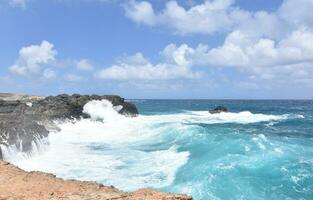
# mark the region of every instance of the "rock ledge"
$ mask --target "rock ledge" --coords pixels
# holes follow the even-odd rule
[[[111,187],[101,185],[94,182],[79,181],[73,180],[65,180],[57,178],[53,175],[41,172],[26,172],[4,161],[0,161],[0,200],[60,200],[58,199],[67,200],[111,200],[115,199],[124,200],[192,200],[192,197],[184,195],[178,195],[159,192],[147,189],[141,189],[132,193],[123,192],[111,186]]]

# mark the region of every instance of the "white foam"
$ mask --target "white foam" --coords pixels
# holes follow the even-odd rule
[[[254,114],[248,111],[245,111],[237,113],[227,112],[216,114],[210,114],[209,112],[205,111],[195,111],[197,112],[192,112],[195,116],[193,120],[190,121],[192,121],[211,124],[218,123],[238,123],[242,124],[253,123],[271,121],[283,120],[288,118],[288,115],[272,115],[258,114]]]
[[[151,187],[156,188],[168,186],[174,181],[177,170],[182,166],[187,163],[189,156],[189,152],[183,152],[178,150],[179,146],[173,146],[174,141],[167,142],[170,140],[176,140],[182,134],[187,134],[190,124],[194,124],[203,123],[207,124],[226,123],[254,123],[266,121],[277,121],[286,119],[290,116],[284,115],[275,115],[253,114],[249,112],[211,114],[207,111],[199,111],[165,115],[155,115],[149,116],[141,115],[135,118],[128,118],[117,113],[122,108],[121,106],[113,107],[112,103],[104,100],[100,101],[90,101],[83,107],[83,112],[90,115],[91,119],[84,119],[59,123],[60,133],[51,132],[48,138],[49,144],[46,148],[45,152],[37,152],[30,158],[13,156],[7,159],[25,170],[38,170],[56,174],[58,176],[65,178],[73,178],[83,180],[91,180],[114,186],[128,191],[146,187]],[[266,149],[262,142],[266,141],[266,137],[261,134],[257,141],[261,149]],[[166,143],[160,147],[160,143]],[[246,148],[247,151],[251,150]]]
[[[171,145],[161,149],[146,149],[146,143],[158,142],[157,138],[163,137],[164,132],[157,129],[152,131],[144,117],[138,118],[128,118],[118,114],[110,102],[104,101],[91,101],[84,106],[84,112],[90,115],[92,119],[83,119],[75,121],[69,121],[59,124],[60,132],[49,134],[49,144],[44,153],[36,153],[31,157],[12,157],[8,160],[28,171],[37,170],[52,173],[64,178],[73,178],[81,180],[91,180],[114,186],[129,191],[145,187],[153,187],[155,188],[168,186],[174,181],[175,177],[176,171],[188,161],[189,152],[179,152],[176,146]]]
[[[279,115],[254,114],[248,111],[245,111],[237,113],[228,112],[216,114],[212,114],[207,111],[191,111],[177,114],[162,115],[144,116],[140,116],[144,120],[148,120],[152,122],[156,122],[163,123],[167,122],[170,123],[174,123],[197,124],[211,124],[232,123],[245,124],[272,121],[278,121],[285,120],[291,118],[299,118],[304,116]]]
[[[35,141],[32,141],[31,146],[31,150],[28,152],[23,152],[22,149],[22,143],[18,149],[16,145],[4,146],[6,145],[0,145],[1,151],[2,149],[3,159],[5,160],[9,160],[12,162],[31,158],[32,155],[36,155],[40,153],[45,151],[45,146],[46,148],[48,144],[48,140],[47,139],[43,139],[39,140],[36,139]]]
[[[104,121],[113,121],[116,119],[120,119],[124,116],[118,114],[118,111],[122,109],[122,106],[117,106],[113,107],[112,103],[110,101],[104,100],[93,100],[89,102],[83,107],[83,113],[90,115],[91,118],[94,119],[100,119]]]

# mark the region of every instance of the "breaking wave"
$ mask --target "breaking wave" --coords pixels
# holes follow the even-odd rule
[[[7,159],[25,170],[38,170],[56,174],[58,176],[69,179],[90,180],[96,181],[108,185],[113,185],[121,189],[129,191],[145,187],[161,188],[171,185],[175,179],[175,176],[178,170],[187,163],[190,156],[190,152],[181,149],[181,146],[176,141],[182,138],[187,137],[189,132],[195,132],[195,124],[237,123],[242,124],[277,121],[285,120],[289,118],[300,118],[304,116],[290,115],[276,115],[254,114],[248,111],[236,113],[229,113],[211,114],[206,111],[187,111],[175,114],[159,115],[141,115],[135,118],[128,118],[117,113],[122,107],[118,106],[114,107],[109,101],[104,100],[100,101],[90,101],[84,107],[83,112],[90,115],[91,119],[85,119],[75,120],[58,123],[59,132],[51,132],[48,138],[49,144],[44,144],[44,151],[38,151],[30,157],[17,157],[11,156]]]

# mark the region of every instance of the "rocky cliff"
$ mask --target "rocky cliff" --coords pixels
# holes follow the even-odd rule
[[[138,111],[134,104],[124,101],[124,99],[118,96],[110,95],[105,95],[101,96],[97,95],[78,95],[80,94],[68,95],[64,94],[56,96],[50,96],[46,97],[22,95],[2,93],[0,97],[0,159],[4,159],[1,152],[1,146],[10,146],[15,145],[18,150],[26,152],[31,150],[32,146],[32,143],[36,143],[40,140],[48,136],[49,132],[47,127],[53,125],[53,120],[62,119],[78,118],[83,117],[89,117],[83,113],[83,106],[88,102],[92,100],[101,100],[105,99],[111,101],[114,106],[122,106],[120,113],[130,117],[138,116]]]
[[[192,198],[184,195],[177,195],[164,193],[146,189],[142,189],[131,193],[124,192],[112,187],[103,186],[103,185],[92,182],[69,180],[65,181],[50,174],[39,172],[26,172],[4,161],[0,161],[0,200],[41,200],[57,200],[61,199],[66,200],[109,200],[117,199],[124,200],[192,200]]]

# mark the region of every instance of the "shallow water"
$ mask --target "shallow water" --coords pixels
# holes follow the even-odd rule
[[[93,118],[59,123],[62,132],[50,133],[47,144],[43,144],[38,152],[34,152],[31,156],[19,155],[8,157],[9,152],[4,152],[8,159],[22,168],[28,170],[40,170],[53,173],[64,178],[73,178],[83,180],[93,180],[129,191],[144,187],[154,188],[165,191],[191,194],[196,200],[219,199],[313,199],[313,101],[282,101],[206,100],[133,100],[141,114],[136,118],[127,118],[116,113],[117,108],[113,108],[108,102],[93,102],[85,106],[85,112],[91,114]],[[226,106],[231,113],[211,115],[206,111],[220,105]]]

